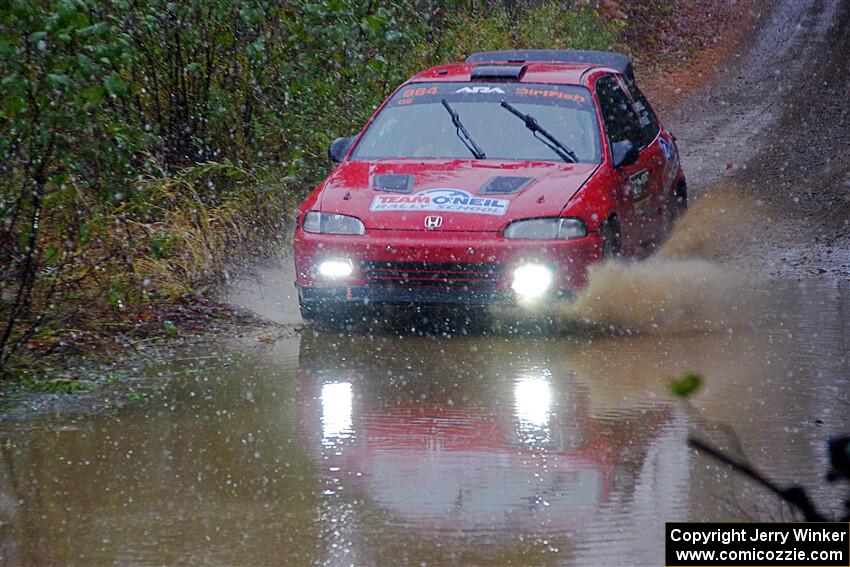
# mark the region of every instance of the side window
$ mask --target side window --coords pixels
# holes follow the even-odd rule
[[[616,81],[613,76],[607,76],[598,80],[596,84],[596,93],[599,101],[606,133],[611,144],[628,139],[640,147],[642,138],[638,118],[635,114],[629,98]]]
[[[660,127],[656,116],[654,112],[643,94],[631,80],[625,78],[624,82],[634,102],[634,106],[637,111],[639,123],[641,131],[641,147],[649,145],[659,133]]]

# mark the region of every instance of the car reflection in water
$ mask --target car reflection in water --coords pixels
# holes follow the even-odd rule
[[[363,342],[335,335],[301,337],[299,387],[300,427],[309,454],[326,476],[326,496],[344,496],[389,514],[389,524],[403,528],[403,537],[438,535],[525,534],[572,537],[586,528],[627,512],[642,482],[647,493],[640,504],[641,513],[660,519],[670,515],[676,488],[687,484],[677,477],[687,476],[684,454],[684,426],[675,426],[677,412],[669,405],[620,409],[593,416],[592,390],[558,353],[558,342],[544,341],[522,346],[526,355],[519,362],[502,339],[493,339],[488,350],[481,341],[435,340],[414,337],[379,339],[392,342],[385,348],[363,349]],[[677,453],[674,458],[665,457],[664,451]]]

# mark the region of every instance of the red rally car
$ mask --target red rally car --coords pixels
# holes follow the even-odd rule
[[[334,140],[328,154],[340,164],[303,202],[298,212],[294,246],[296,285],[304,319],[312,319],[340,304],[533,304],[571,296],[586,284],[588,266],[613,256],[643,257],[664,239],[687,203],[687,191],[674,138],[661,124],[635,82],[630,59],[624,55],[608,52],[527,50],[476,53],[461,64],[442,65],[421,72],[399,87],[382,105],[359,135]]]

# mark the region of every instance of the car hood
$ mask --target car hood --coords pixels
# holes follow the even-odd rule
[[[598,164],[538,162],[503,162],[492,160],[407,160],[355,161],[343,162],[324,183],[318,203],[322,212],[346,214],[359,217],[370,230],[426,230],[426,217],[442,217],[439,221],[430,219],[431,229],[438,221],[440,231],[500,231],[512,219],[558,215],[567,203],[598,168]]]

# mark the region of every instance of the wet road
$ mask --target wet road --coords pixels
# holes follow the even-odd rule
[[[150,368],[132,387],[148,397],[98,416],[0,423],[0,565],[662,565],[662,522],[674,520],[782,519],[792,517],[772,496],[685,447],[687,435],[697,435],[749,461],[779,483],[802,482],[825,513],[838,514],[839,487],[825,483],[827,437],[850,431],[850,286],[839,259],[822,279],[786,270],[794,279],[737,280],[745,265],[764,275],[763,266],[797,254],[789,242],[770,232],[741,260],[706,252],[742,242],[714,238],[732,223],[749,226],[749,219],[729,214],[741,204],[737,196],[708,205],[684,223],[691,240],[659,263],[609,272],[594,283],[595,310],[572,314],[603,324],[622,322],[641,333],[610,334],[570,325],[520,335],[505,330],[432,327],[359,329],[346,334],[308,329],[273,340],[223,339],[215,349],[180,353],[176,359]],[[805,168],[791,165],[776,129],[780,121],[794,120],[840,135],[847,99],[812,96],[819,84],[829,93],[841,93],[849,75],[838,72],[807,83],[806,69],[818,64],[847,69],[850,5],[836,0],[778,1],[747,52],[725,78],[670,117],[680,141],[692,189],[700,193],[718,181],[733,180],[749,192],[805,214],[840,199],[848,164],[828,135],[808,143],[795,128],[786,139],[807,156]],[[230,299],[282,323],[297,322],[288,275],[275,266],[253,284],[235,290]],[[843,205],[824,208],[822,241],[794,243],[808,254],[849,254],[840,244]],[[667,395],[667,381],[691,371],[702,373],[706,386],[688,404]],[[782,76],[793,76],[795,88],[783,86]]]
[[[697,434],[733,451],[737,441],[751,462],[780,482],[803,481],[823,509],[837,514],[838,487],[824,484],[826,437],[845,431],[850,410],[850,285],[772,284],[753,293],[762,314],[750,324],[716,332],[625,336],[574,333],[516,336],[499,333],[441,338],[377,333],[364,337],[312,332],[266,344],[255,340],[229,341],[220,351],[245,355],[220,358],[204,353],[184,353],[179,360],[149,370],[151,385],[171,376],[164,390],[111,416],[3,425],[0,455],[0,552],[6,564],[424,565],[662,565],[662,523],[667,520],[790,516],[774,498],[685,448],[687,434]],[[666,381],[694,369],[705,375],[706,387],[690,405],[667,396]]]
[[[751,244],[736,251],[748,265],[769,276],[786,278],[829,277],[850,278],[850,159],[846,158],[850,134],[850,72],[850,3],[845,0],[754,0],[751,8],[760,14],[757,29],[747,30],[746,49],[717,70],[717,76],[703,89],[676,105],[662,117],[676,135],[691,194],[698,195],[722,185],[734,185],[754,200],[764,201],[775,208],[768,213],[748,204],[755,211],[745,221],[751,228]]]

